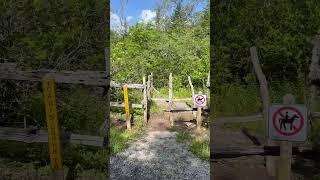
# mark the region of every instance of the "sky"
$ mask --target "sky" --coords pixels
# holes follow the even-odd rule
[[[130,27],[138,22],[150,22],[154,21],[156,16],[156,11],[155,13],[154,9],[156,5],[161,0],[128,0],[128,3],[125,10],[124,15]],[[118,30],[120,27],[120,19],[119,15],[121,6],[121,1],[119,0],[112,0],[110,1],[111,5],[110,19],[111,21],[111,29],[114,30]],[[196,11],[202,10],[205,6],[203,3],[198,5],[198,7],[196,7]]]

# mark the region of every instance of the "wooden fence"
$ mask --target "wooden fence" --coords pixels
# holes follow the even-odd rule
[[[29,129],[5,127],[0,127],[0,139],[19,141],[29,143],[40,142],[44,142],[48,143],[49,147],[51,167],[54,171],[54,175],[59,174],[59,178],[63,178],[63,166],[61,142],[102,147],[106,146],[108,143],[107,132],[104,137],[98,136],[83,135],[64,132],[61,133],[58,118],[56,100],[56,83],[75,84],[79,84],[91,86],[101,86],[108,90],[109,86],[109,74],[105,71],[58,71],[42,69],[36,70],[25,70],[25,71],[18,69],[14,63],[0,63],[0,79],[5,80],[33,81],[38,82],[42,82],[46,113],[48,131],[30,128]],[[106,123],[109,120],[105,120]]]
[[[143,80],[143,84],[133,84],[121,83],[117,84],[114,80],[110,82],[111,87],[118,88],[122,89],[124,94],[124,100],[120,102],[110,102],[111,107],[116,107],[125,108],[127,129],[131,131],[131,118],[130,109],[133,108],[143,109],[144,111],[144,122],[147,123],[148,121],[150,104],[152,92],[151,90],[153,87],[153,81],[152,83],[153,78],[153,74],[152,72],[149,76],[148,74],[148,81],[144,75]],[[143,101],[139,104],[135,104],[131,103],[131,102],[128,95],[129,94],[128,89],[135,89],[142,90],[143,92]]]
[[[281,142],[269,139],[266,133],[267,141],[267,146],[256,146],[243,148],[235,147],[223,147],[217,148],[211,142],[211,160],[222,158],[231,158],[250,155],[261,155],[266,156],[266,168],[269,175],[276,176],[281,179],[290,179],[291,163],[291,158],[292,154],[308,155],[317,154],[309,147],[292,147],[292,142]],[[260,93],[263,104],[263,113],[255,115],[242,117],[221,117],[213,119],[212,127],[215,125],[229,123],[239,123],[257,121],[261,120],[265,121],[267,128],[268,118],[268,110],[270,101],[267,81],[260,66],[256,47],[250,48],[251,58],[256,75],[260,85]],[[320,36],[316,36],[314,43],[314,48],[313,48],[309,74],[309,94],[306,95],[306,102],[308,110],[308,118],[311,124],[313,118],[320,117],[320,112],[312,112],[315,97],[317,91],[315,82],[320,79],[320,68],[319,64],[320,44]],[[288,96],[285,97],[284,103],[292,102],[292,100],[288,100]],[[276,173],[279,168],[281,169],[278,174]],[[211,132],[211,140],[214,138]]]

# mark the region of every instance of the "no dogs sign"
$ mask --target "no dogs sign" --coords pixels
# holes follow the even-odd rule
[[[204,95],[195,95],[194,100],[194,102],[195,106],[200,107],[205,107],[206,105],[206,96]]]
[[[269,137],[272,139],[277,140],[300,141],[305,141],[307,136],[307,110],[305,106],[303,105],[271,105],[269,108],[269,114],[268,127]]]

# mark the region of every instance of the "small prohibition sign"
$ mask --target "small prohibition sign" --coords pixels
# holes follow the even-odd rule
[[[196,104],[199,105],[199,106],[204,104],[206,100],[204,96],[202,95],[197,95],[197,97],[196,95],[194,99]]]
[[[272,118],[272,124],[275,130],[279,133],[286,136],[291,136],[296,134],[303,128],[304,124],[304,118],[300,111],[295,108],[291,107],[282,107],[275,112]],[[290,112],[290,116],[289,114]]]

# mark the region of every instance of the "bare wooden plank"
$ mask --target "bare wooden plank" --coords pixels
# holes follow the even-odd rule
[[[47,131],[41,130],[37,131],[32,129],[17,128],[5,127],[0,127],[0,139],[5,140],[9,140],[22,142],[29,143],[47,143],[48,141],[48,135]],[[104,137],[96,136],[83,135],[75,134],[71,134],[70,136],[66,136],[64,133],[62,136],[64,138],[62,141],[74,144],[88,145],[91,146],[103,147],[104,143]]]
[[[0,70],[2,71],[6,71],[11,70],[16,68],[16,63],[1,63]]]
[[[108,73],[104,71],[65,71],[43,70],[37,70],[23,71],[15,69],[7,69],[5,70],[1,68],[3,64],[0,64],[0,79],[14,80],[33,81],[40,81],[45,77],[50,77],[54,79],[57,83],[78,84],[88,85],[103,86],[107,86],[109,77]]]
[[[70,139],[70,143],[72,144],[76,144],[92,146],[103,147],[104,141],[104,137],[98,136],[81,135],[79,134],[71,134]]]
[[[144,85],[142,84],[131,84],[121,83],[117,83],[114,81],[110,81],[110,86],[112,87],[119,88],[123,88],[124,85],[128,85],[126,86],[130,89],[144,89]]]
[[[320,112],[313,112],[312,115],[312,117],[316,117],[319,118],[320,116]]]
[[[110,106],[115,107],[125,107],[124,102],[110,102]],[[142,109],[144,107],[143,104],[131,104],[131,107],[134,108],[141,108]]]
[[[256,155],[267,156],[279,156],[280,154],[280,147],[278,146],[248,146],[244,147],[224,146],[215,146],[211,152],[210,154],[211,158],[211,160],[223,158],[234,158],[244,156]],[[295,155],[299,154],[304,155],[302,154],[310,153],[310,149],[308,150],[302,149],[298,147],[292,147],[292,153]]]
[[[251,122],[263,120],[263,116],[260,114],[256,114],[258,115],[246,116],[241,116],[227,117],[223,117],[215,118],[213,121],[214,124],[216,125],[221,124],[232,123],[236,123]]]

